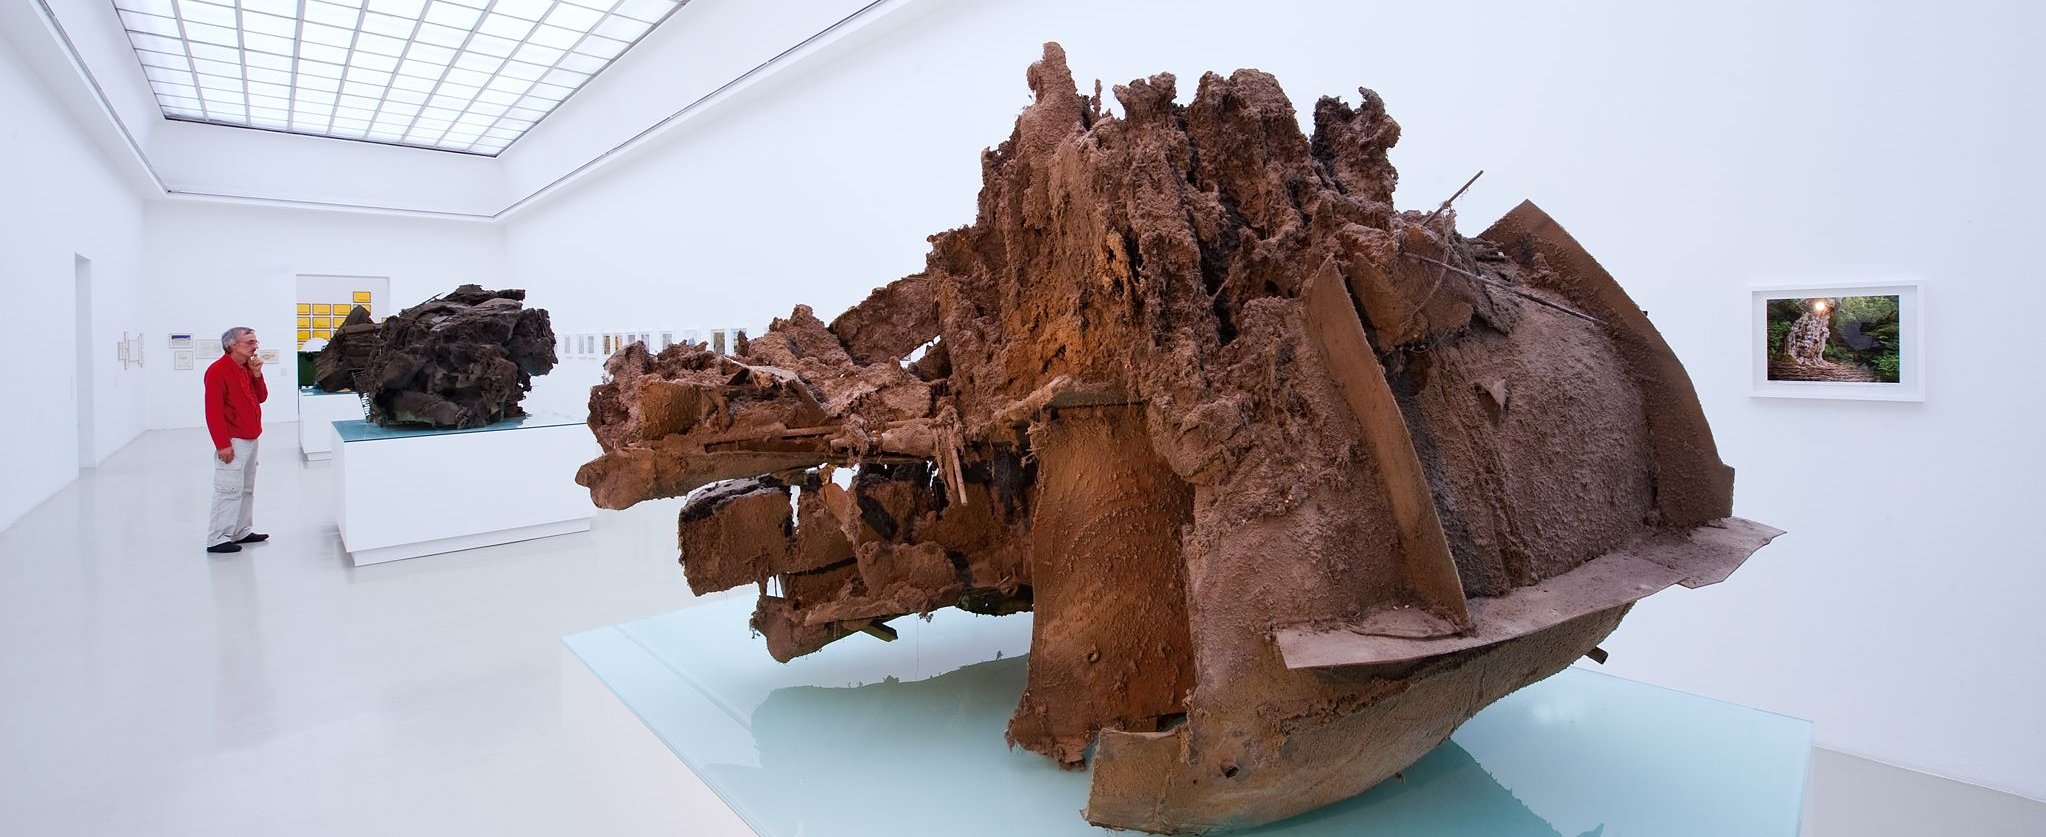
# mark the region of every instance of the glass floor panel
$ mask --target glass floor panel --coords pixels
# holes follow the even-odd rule
[[[1003,732],[1026,681],[1029,616],[981,617],[953,609],[891,621],[901,637],[892,643],[857,634],[788,664],[775,663],[746,625],[754,603],[746,594],[568,637],[564,641],[681,760],[760,835],[1111,834],[1082,820],[1090,782],[1086,771],[1061,771],[1049,759],[1006,745]],[[1809,722],[1573,668],[1507,696],[1466,723],[1445,743],[1397,777],[1349,800],[1241,834],[1517,837],[1524,835],[1575,837],[1787,837],[1798,833],[1811,740]]]

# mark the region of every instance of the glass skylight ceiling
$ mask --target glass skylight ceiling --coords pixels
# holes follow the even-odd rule
[[[675,0],[113,0],[167,118],[492,155],[499,153],[679,7]]]

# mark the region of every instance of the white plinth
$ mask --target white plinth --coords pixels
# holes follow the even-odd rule
[[[339,482],[337,515],[343,544],[356,566],[366,565],[588,530],[595,510],[587,491],[573,481],[576,470],[600,452],[587,426],[581,420],[530,417],[472,431],[391,430],[359,421],[332,422],[334,472]]]
[[[298,394],[299,440],[304,458],[310,461],[329,459],[332,454],[333,442],[332,421],[362,420],[366,416],[360,397],[355,393],[329,393],[315,389],[301,389]]]

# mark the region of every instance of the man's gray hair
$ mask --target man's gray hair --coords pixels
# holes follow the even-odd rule
[[[231,349],[234,343],[242,336],[253,332],[252,328],[242,326],[238,326],[229,329],[222,334],[221,340],[223,351]]]

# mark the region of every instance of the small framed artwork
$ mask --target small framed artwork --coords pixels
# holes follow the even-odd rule
[[[1916,282],[1891,283],[1764,286],[1751,289],[1752,396],[1764,397],[1920,401],[1924,400],[1922,287]]]
[[[191,370],[194,366],[194,362],[193,351],[189,349],[173,350],[174,368],[178,370]]]

